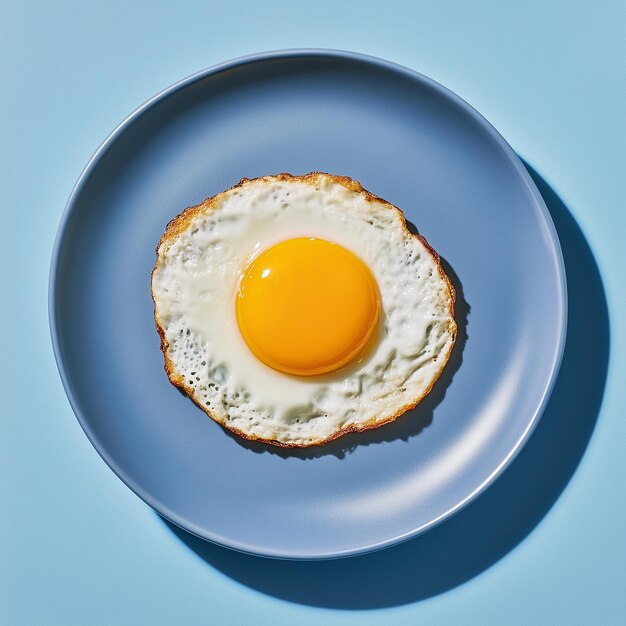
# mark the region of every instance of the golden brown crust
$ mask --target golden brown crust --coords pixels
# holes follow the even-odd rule
[[[320,172],[312,172],[301,176],[285,173],[253,179],[243,178],[236,185],[205,200],[201,203],[187,208],[169,222],[163,235],[156,246],[157,260],[151,274],[151,279],[159,266],[161,248],[186,229],[193,218],[201,213],[209,214],[215,210],[224,196],[232,191],[249,183],[261,181],[270,182],[279,181],[300,182],[314,186],[321,182],[334,182],[364,196],[367,201],[385,205],[399,214],[406,234],[420,240],[432,257],[447,288],[449,295],[448,301],[451,326],[452,341],[430,386],[417,398],[402,407],[392,415],[382,420],[373,419],[361,425],[348,425],[325,439],[302,444],[298,443],[288,443],[260,437],[243,432],[229,424],[196,399],[193,388],[185,383],[185,379],[175,372],[174,365],[167,355],[168,345],[164,330],[159,323],[156,312],[156,300],[151,282],[151,292],[155,307],[154,318],[157,330],[161,340],[160,347],[164,357],[164,369],[171,383],[184,391],[189,398],[212,419],[238,436],[251,441],[258,441],[283,448],[304,448],[323,445],[347,434],[367,431],[395,421],[401,415],[417,406],[431,390],[443,371],[448,361],[456,340],[457,327],[454,316],[456,300],[456,291],[441,265],[439,255],[422,235],[412,233],[407,226],[405,216],[401,209],[368,191],[357,181],[345,176],[338,176]]]

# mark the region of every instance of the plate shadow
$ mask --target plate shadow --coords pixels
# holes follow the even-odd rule
[[[397,546],[367,555],[330,561],[281,561],[241,554],[199,539],[167,521],[162,520],[182,542],[213,567],[243,584],[270,595],[305,605],[342,609],[373,609],[407,604],[440,594],[469,580],[491,566],[517,546],[542,520],[565,488],[582,458],[598,417],[604,391],[609,355],[609,318],[602,280],[589,245],[571,213],[547,182],[529,164],[524,164],[542,194],[557,229],[563,252],[567,276],[569,320],[563,359],[553,392],[542,418],[530,440],[504,474],[481,496],[458,514],[425,534]]]

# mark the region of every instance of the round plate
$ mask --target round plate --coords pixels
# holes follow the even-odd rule
[[[519,451],[539,419],[556,375],[564,342],[566,300],[563,264],[555,230],[539,193],[512,149],[476,111],[454,94],[424,76],[388,62],[356,54],[330,51],[284,51],[239,59],[202,72],[167,89],[131,114],[107,139],[88,164],[71,195],[57,237],[51,271],[50,314],[53,343],[64,387],[83,429],[104,460],[128,486],[166,518],[201,537],[246,552],[282,558],[326,558],[366,552],[410,538],[452,515],[488,486]],[[347,436],[320,448],[292,452],[242,441],[224,431],[167,381],[154,323],[149,281],[157,243],[168,221],[184,208],[235,184],[240,178],[285,172],[297,174],[320,171],[349,176],[400,208],[441,255],[458,291],[459,339],[442,378],[424,402],[393,424],[368,433]]]

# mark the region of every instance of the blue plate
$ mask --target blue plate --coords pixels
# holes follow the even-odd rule
[[[72,192],[58,234],[52,261],[49,307],[53,342],[60,373],[72,406],[86,434],[108,465],[132,490],[166,518],[201,537],[246,552],[282,558],[327,558],[373,551],[417,535],[458,511],[496,479],[528,439],[547,401],[560,362],[566,324],[566,298],[563,263],[556,233],[540,195],[511,147],[475,110],[448,90],[422,75],[382,60],[351,53],[307,50],[267,53],[233,61],[202,72],[168,88],[131,114],[107,139],[88,164]],[[441,255],[458,291],[459,340],[445,372],[427,399],[392,425],[367,433],[344,437],[321,448],[292,452],[245,442],[225,432],[167,382],[154,321],[149,281],[157,242],[169,220],[182,209],[232,185],[242,178],[289,171],[298,174],[316,170],[349,176],[400,208]]]

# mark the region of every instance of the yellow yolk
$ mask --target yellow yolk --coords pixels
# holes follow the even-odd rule
[[[336,370],[346,365],[364,350],[376,328],[380,313],[380,302],[377,284],[368,267],[355,255],[338,244],[315,238],[297,238],[278,243],[255,257],[246,268],[239,283],[236,299],[236,315],[240,330],[248,346],[261,361],[278,371],[303,376],[318,375]]]

